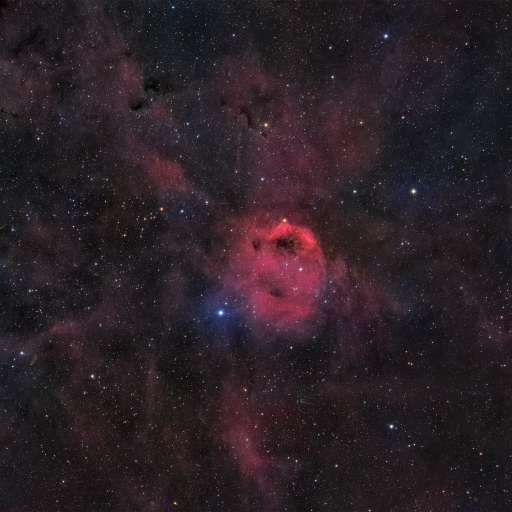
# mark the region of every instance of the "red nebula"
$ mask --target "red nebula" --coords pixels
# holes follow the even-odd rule
[[[227,59],[218,86],[222,104],[236,122],[241,133],[248,133],[250,142],[245,163],[249,174],[257,179],[258,186],[252,192],[252,197],[256,204],[263,205],[279,203],[284,195],[295,204],[317,198],[330,196],[334,190],[353,177],[369,170],[378,158],[382,141],[382,116],[379,99],[375,89],[358,80],[345,84],[343,90],[327,90],[321,97],[296,95],[290,87],[291,77],[284,78],[275,76],[249,59]]]
[[[254,484],[265,501],[275,502],[279,500],[280,489],[278,476],[283,476],[286,472],[286,467],[272,456],[265,448],[268,428],[274,420],[273,410],[262,407],[256,402],[232,388],[228,388],[221,409],[221,419],[215,438],[226,447],[236,463],[243,477],[247,479]]]
[[[165,192],[182,191],[182,192],[188,189],[188,184],[181,168],[175,163],[160,156],[150,156],[148,160],[144,163],[144,168],[153,184],[160,190]]]
[[[284,492],[290,480],[300,468],[300,451],[304,449],[304,437],[307,423],[304,419],[306,412],[292,399],[286,399],[272,392],[273,387],[266,378],[260,375],[251,385],[242,386],[234,380],[225,383],[221,393],[218,408],[218,416],[214,424],[213,435],[216,442],[227,452],[239,471],[245,486],[257,488],[263,510],[284,510]]]
[[[238,225],[237,234],[227,254],[228,267],[225,272],[225,282],[228,288],[241,296],[244,306],[244,313],[250,324],[263,329],[267,335],[292,335],[306,337],[311,334],[319,314],[318,302],[325,285],[326,275],[326,265],[324,256],[315,237],[309,228],[293,224],[282,218],[279,222],[273,222],[260,225],[256,221],[244,220]]]

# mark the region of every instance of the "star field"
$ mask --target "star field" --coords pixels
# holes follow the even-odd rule
[[[0,401],[0,511],[87,511],[280,512],[333,511],[499,511],[510,509],[512,388],[511,337],[510,146],[512,23],[507,2],[219,2],[0,0]]]

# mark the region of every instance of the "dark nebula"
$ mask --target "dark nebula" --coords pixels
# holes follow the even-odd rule
[[[511,511],[512,433],[511,290],[511,86],[512,20],[507,2],[444,2],[144,1],[3,0],[0,9],[0,512],[138,512]]]

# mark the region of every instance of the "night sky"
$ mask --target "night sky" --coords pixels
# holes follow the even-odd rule
[[[0,512],[367,512],[512,511],[512,172],[512,8],[508,2],[278,1],[124,0],[114,1],[0,0]]]

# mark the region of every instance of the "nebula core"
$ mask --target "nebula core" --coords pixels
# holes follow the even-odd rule
[[[226,255],[226,267],[224,279],[227,288],[240,296],[243,306],[244,315],[250,323],[263,329],[268,335],[308,337],[311,333],[311,324],[319,315],[319,301],[325,287],[326,265],[324,256],[312,232],[307,228],[292,224],[285,219],[266,225],[258,225],[257,221],[241,220],[236,227],[236,234]]]

